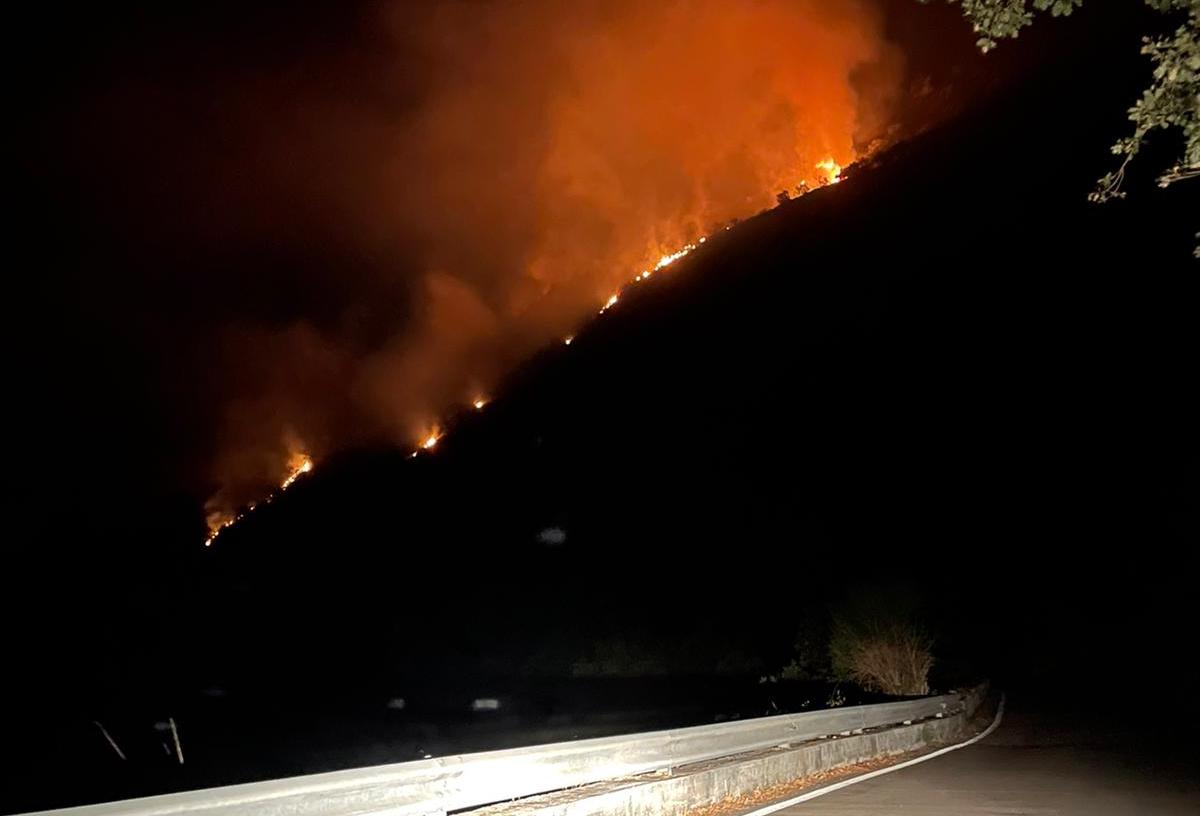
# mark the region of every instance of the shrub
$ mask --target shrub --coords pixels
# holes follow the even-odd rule
[[[818,607],[806,609],[802,614],[792,646],[792,659],[780,670],[779,677],[786,680],[825,681],[831,679],[829,652],[829,614],[827,609]]]
[[[829,648],[835,675],[854,682],[865,689],[894,695],[920,695],[929,693],[928,675],[933,663],[931,638],[917,626],[902,620],[855,622],[839,618],[834,624]]]

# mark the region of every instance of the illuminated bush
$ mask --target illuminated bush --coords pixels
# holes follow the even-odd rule
[[[840,678],[852,681],[867,690],[896,695],[920,695],[929,693],[928,674],[933,664],[932,639],[919,627],[903,620],[882,620],[854,621],[843,618],[835,620],[830,645],[831,660],[834,672]]]

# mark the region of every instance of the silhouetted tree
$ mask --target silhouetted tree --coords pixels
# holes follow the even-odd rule
[[[1150,7],[1167,14],[1187,15],[1172,35],[1144,38],[1142,52],[1150,57],[1154,64],[1151,84],[1128,112],[1135,130],[1112,146],[1112,152],[1121,158],[1120,167],[1100,178],[1090,200],[1101,202],[1125,196],[1121,188],[1127,166],[1139,152],[1150,132],[1159,129],[1179,129],[1184,137],[1183,155],[1159,176],[1159,184],[1164,187],[1179,181],[1200,176],[1200,0],[1145,0]],[[1032,23],[1034,11],[1048,11],[1055,16],[1069,15],[1084,0],[947,0],[961,2],[964,14],[979,35],[977,44],[986,54],[1001,38],[1016,38],[1021,30]],[[1200,246],[1195,254],[1200,257]]]

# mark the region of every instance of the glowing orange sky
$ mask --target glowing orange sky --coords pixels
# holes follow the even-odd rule
[[[418,52],[426,85],[417,103],[400,111],[355,112],[335,105],[338,124],[320,137],[334,167],[320,167],[321,186],[352,239],[369,253],[402,243],[412,307],[389,338],[364,354],[349,347],[338,335],[299,323],[262,344],[268,377],[229,406],[213,474],[225,488],[216,503],[229,505],[249,499],[277,460],[278,477],[286,476],[289,435],[317,457],[343,442],[344,419],[408,446],[421,441],[446,411],[492,389],[507,368],[537,347],[562,338],[634,274],[725,222],[772,206],[779,191],[826,180],[816,163],[828,158],[847,165],[885,116],[878,108],[897,58],[881,37],[881,23],[871,3],[854,0],[676,0],[651,4],[628,1],[603,3],[447,4],[420,14],[399,5],[371,23],[395,31],[398,64],[410,65]],[[338,171],[338,150],[374,171],[362,186]],[[318,400],[299,400],[293,382],[318,375],[331,378]],[[872,87],[864,89],[855,72],[869,65]]]

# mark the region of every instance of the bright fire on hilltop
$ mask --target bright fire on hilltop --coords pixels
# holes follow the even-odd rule
[[[665,269],[680,259],[685,257],[707,242],[707,236],[703,236],[673,252],[662,254],[652,268],[644,269],[632,279],[628,286],[646,281],[655,273]],[[277,492],[285,491],[301,476],[312,471],[314,464],[309,455],[295,452],[288,461],[289,472],[280,484]],[[209,521],[210,535],[204,545],[209,547],[221,532],[254,510],[258,503],[250,503],[243,513],[211,516]],[[824,179],[819,179],[817,186],[836,184],[841,181],[842,166],[831,157],[827,157],[816,164],[816,168],[824,173]],[[409,454],[414,458],[422,451],[433,451],[445,433],[441,426],[435,426],[419,443],[417,448]],[[603,315],[619,303],[625,287],[610,295],[599,310],[599,315]],[[480,394],[471,401],[471,405],[477,412],[482,410],[488,405],[488,399]],[[572,334],[562,339],[565,345],[570,346],[576,337]],[[796,189],[805,190],[811,189],[802,178]],[[277,493],[271,493],[263,502],[270,503]],[[729,225],[724,225],[725,230],[731,229]]]
[[[629,285],[640,283],[649,279],[654,273],[664,269],[680,259],[688,255],[707,242],[708,236],[702,236],[696,242],[687,244],[677,251],[663,254],[651,269],[645,269],[634,277]],[[824,172],[825,178],[818,180],[817,187],[835,184],[841,181],[842,166],[830,156],[816,164],[816,168]],[[416,457],[421,450],[429,451],[435,448],[445,432],[436,428],[420,442],[419,447],[411,452],[411,457]],[[626,287],[623,287],[608,298],[597,311],[602,316],[619,303]],[[486,407],[488,400],[480,395],[471,402],[473,408],[478,411]],[[562,339],[565,346],[569,346],[575,341],[575,335],[571,334]],[[803,179],[796,189],[805,190],[811,189]],[[727,225],[723,228],[727,231],[731,227]]]
[[[817,163],[816,168],[822,171],[826,176],[825,181],[829,184],[835,184],[841,181],[842,166],[835,161],[831,156]]]
[[[655,273],[664,269],[692,252],[707,242],[708,236],[702,236],[696,241],[685,245],[677,251],[662,254],[652,268],[644,269],[632,279],[632,283],[639,283],[647,280]],[[815,164],[816,169],[822,171],[823,177],[817,179],[817,187],[841,182],[842,166],[832,157],[827,157]],[[603,315],[619,303],[624,287],[608,297],[598,311],[599,315]],[[805,179],[801,178],[795,188],[803,192],[812,188]],[[564,340],[565,345],[570,345],[574,339],[574,335],[569,335]],[[730,225],[725,225],[724,230],[731,229]]]
[[[183,200],[224,201],[229,179],[246,179],[203,236],[244,236],[247,246],[268,246],[287,235],[282,257],[309,256],[309,239],[333,253],[297,270],[297,291],[330,293],[321,300],[287,294],[251,298],[218,321],[235,327],[214,364],[222,401],[212,475],[222,488],[213,505],[239,508],[264,491],[262,462],[275,459],[286,428],[335,448],[392,439],[421,450],[431,422],[499,384],[512,364],[549,343],[563,343],[599,308],[620,309],[625,286],[655,277],[733,222],[774,206],[778,196],[836,181],[859,147],[887,136],[903,79],[902,56],[885,40],[886,20],[876,0],[607,0],[601,3],[483,3],[461,0],[416,5],[384,0],[361,22],[372,31],[372,46],[315,56],[314,70],[332,78],[329,83],[300,83],[269,60],[258,72],[215,79],[214,97],[232,99],[230,120],[219,123],[232,148],[211,166],[190,118],[180,122],[179,159],[204,168]],[[305,110],[303,140],[277,126]],[[342,274],[343,253],[356,271]]]
[[[281,481],[277,490],[266,497],[262,503],[270,503],[275,496],[291,487],[300,477],[312,471],[315,464],[309,455],[297,452],[290,457],[288,463],[288,475]],[[209,535],[203,544],[208,548],[225,529],[235,524],[258,507],[260,502],[251,502],[246,507],[244,511],[236,513],[215,513],[210,515],[208,519]]]
[[[310,472],[313,468],[313,463],[310,457],[304,454],[296,454],[289,463],[290,473],[280,485],[280,490],[285,490],[289,487],[302,475]]]

